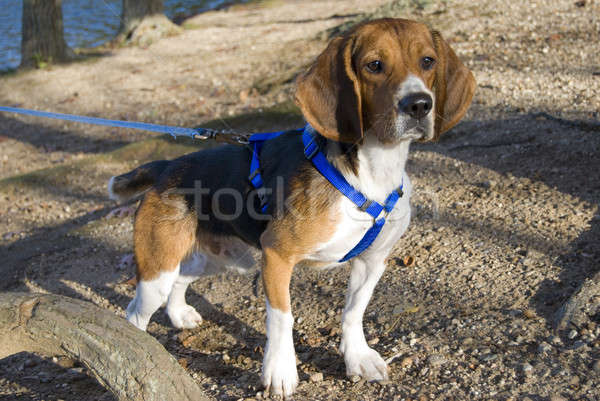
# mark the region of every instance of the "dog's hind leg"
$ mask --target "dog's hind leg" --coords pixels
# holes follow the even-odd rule
[[[211,273],[213,269],[210,268],[210,263],[207,257],[203,254],[196,252],[193,256],[182,264],[169,296],[166,309],[173,326],[179,328],[193,328],[202,323],[202,316],[190,305],[185,301],[185,294],[189,285],[200,277]]]
[[[184,200],[181,196],[173,194],[164,194],[160,195],[155,192],[149,192],[144,199],[137,213],[134,229],[134,248],[137,265],[137,284],[136,295],[127,308],[127,320],[140,329],[145,330],[152,315],[158,308],[169,300],[170,295],[175,287],[179,293],[186,276],[188,265],[183,262],[194,247],[197,219],[194,213],[189,211]],[[180,299],[176,296],[172,299]],[[183,290],[187,287],[188,281]],[[179,274],[183,271],[184,275]]]
[[[158,308],[167,301],[172,289],[173,285],[179,274],[180,268],[178,264],[173,271],[161,272],[159,276],[153,280],[139,280],[137,284],[135,297],[129,304],[127,308],[126,315],[127,320],[143,331],[146,329],[151,317]]]

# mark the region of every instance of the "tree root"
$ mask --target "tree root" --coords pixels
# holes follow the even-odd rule
[[[34,352],[48,356],[63,355],[79,361],[94,375],[98,382],[113,393],[118,400],[208,400],[196,383],[166,350],[151,336],[110,312],[87,302],[57,295],[24,293],[0,293],[0,358],[20,352]]]
[[[600,312],[600,271],[591,278],[585,280],[581,285],[561,307],[556,313],[553,323],[555,330],[565,330],[571,325],[580,328],[584,322],[588,321],[588,315]],[[594,298],[598,299],[594,304]]]

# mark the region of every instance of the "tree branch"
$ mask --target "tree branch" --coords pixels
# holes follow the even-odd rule
[[[57,295],[22,293],[0,293],[0,358],[23,351],[34,352],[49,356],[62,355],[78,360],[91,371],[98,381],[120,400],[208,400],[196,383],[164,348],[158,341],[121,318],[90,303]]]

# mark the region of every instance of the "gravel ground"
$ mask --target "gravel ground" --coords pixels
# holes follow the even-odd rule
[[[581,285],[600,269],[600,175],[600,57],[595,48],[600,35],[600,2],[555,0],[520,3],[485,0],[476,3],[449,1],[417,2],[425,8],[410,7],[401,15],[425,21],[440,30],[475,74],[479,87],[465,120],[436,144],[414,144],[408,168],[415,186],[414,218],[405,237],[399,242],[366,313],[365,328],[370,344],[390,361],[390,382],[372,383],[345,377],[342,357],[338,354],[340,312],[343,306],[348,268],[331,271],[298,270],[291,288],[296,322],[294,335],[301,383],[295,399],[492,400],[600,400],[600,296],[589,300],[582,320],[559,331],[552,330],[557,311]],[[385,1],[280,1],[263,8],[243,7],[201,15],[186,21],[184,34],[159,41],[146,48],[107,49],[105,55],[89,61],[1,77],[0,103],[66,112],[184,125],[213,120],[245,130],[289,128],[301,123],[286,102],[291,98],[293,73],[325,47],[326,31],[374,10]],[[2,115],[0,121],[0,257],[1,290],[45,291],[86,299],[121,315],[135,290],[125,283],[134,270],[120,259],[131,252],[131,218],[105,218],[113,206],[103,193],[107,177],[144,161],[188,152],[199,145],[155,139],[139,142],[145,134]],[[264,299],[252,295],[252,277],[218,275],[196,282],[187,297],[206,320],[197,330],[174,330],[163,313],[157,313],[148,330],[168,349],[210,395],[227,400],[264,398],[259,379],[264,341]],[[31,399],[108,400],[113,399],[73,361],[49,359],[30,354],[18,354],[0,361],[0,399]]]

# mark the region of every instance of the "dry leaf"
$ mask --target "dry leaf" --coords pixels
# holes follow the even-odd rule
[[[409,255],[410,256],[405,256],[402,260],[403,265],[406,267],[410,267],[414,266],[415,262],[415,258],[414,257]]]

